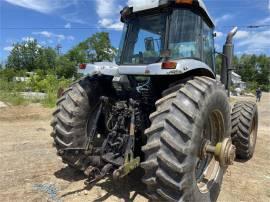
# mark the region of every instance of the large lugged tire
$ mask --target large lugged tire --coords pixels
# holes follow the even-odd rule
[[[84,148],[87,141],[86,132],[86,127],[90,112],[92,108],[96,105],[101,94],[101,90],[99,78],[93,77],[85,77],[72,85],[64,92],[62,97],[57,101],[57,108],[53,114],[53,119],[50,125],[54,128],[51,136],[54,138],[54,144],[57,150],[57,154],[62,158],[63,162],[71,166],[84,171],[86,165],[84,165],[83,161],[85,157],[83,154],[76,154],[68,152],[62,152],[66,149],[73,148]]]
[[[156,112],[150,115],[150,119],[152,123],[151,127],[144,132],[148,138],[147,144],[143,148],[145,155],[145,160],[141,165],[145,171],[145,175],[142,181],[147,185],[149,198],[156,201],[190,201],[194,202],[199,201],[216,201],[218,196],[222,180],[226,167],[220,167],[218,162],[211,155],[206,158],[199,159],[203,143],[207,138],[211,139],[213,145],[230,136],[230,107],[223,86],[211,78],[205,77],[195,77],[195,79],[189,81],[181,88],[177,91],[166,96],[156,102]],[[209,180],[205,181],[205,176],[209,176]],[[211,164],[213,170],[208,169]]]
[[[233,143],[236,147],[236,157],[239,159],[243,160],[247,160],[251,159],[254,153],[256,143],[258,126],[258,111],[256,103],[252,102],[242,101],[243,102],[239,102],[235,103],[232,112],[231,116],[232,120],[232,135],[231,133]]]

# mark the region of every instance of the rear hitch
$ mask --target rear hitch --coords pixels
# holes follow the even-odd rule
[[[138,167],[139,167],[140,163],[140,159],[138,156],[137,158],[130,160],[126,162],[125,163],[125,164],[118,169],[113,172],[113,178],[114,180],[118,180],[124,177],[130,173],[131,171]]]
[[[135,133],[135,110],[137,103],[132,99],[130,99],[130,104],[131,118],[129,133],[129,138],[125,153],[124,158],[124,165],[123,165],[118,169],[113,172],[113,179],[115,180],[119,180],[119,179],[124,177],[129,174],[129,173],[140,165],[140,157],[134,158],[133,149],[134,149]]]
[[[135,139],[135,135],[137,130],[136,125],[136,114],[139,106],[137,102],[133,99],[129,99],[129,102],[123,101],[119,101],[112,109],[112,116],[107,123],[109,133],[106,138],[102,145],[98,154],[95,159],[87,159],[88,165],[90,165],[84,172],[88,179],[85,184],[89,185],[98,181],[111,174],[114,180],[118,180],[126,176],[140,165],[140,157],[134,156]],[[89,138],[85,150],[87,152],[91,155],[93,150],[93,138],[97,132],[97,124],[101,115],[103,108],[105,108],[108,103],[108,97],[101,97],[100,102],[94,110],[96,111],[96,115],[91,123],[91,124],[95,125],[90,128],[88,135]],[[110,126],[110,122],[114,123]]]
[[[105,177],[105,176],[110,174],[113,168],[113,165],[111,164],[107,164],[102,168],[101,172],[98,168],[90,166],[84,171],[84,174],[88,176],[88,178],[85,182],[84,181],[85,185],[90,185],[97,182]]]

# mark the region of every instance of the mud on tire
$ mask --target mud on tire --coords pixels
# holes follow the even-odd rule
[[[195,79],[188,81],[185,86],[174,92],[164,97],[156,102],[156,112],[150,115],[150,119],[153,125],[144,132],[148,138],[147,144],[143,148],[145,155],[145,160],[141,165],[145,171],[145,175],[142,181],[147,185],[149,198],[155,201],[216,201],[218,196],[222,179],[226,168],[221,168],[217,162],[219,169],[215,177],[212,181],[211,186],[207,187],[209,191],[201,191],[198,185],[196,176],[199,159],[198,154],[202,144],[202,132],[207,119],[211,116],[209,114],[214,113],[213,120],[222,122],[223,126],[218,132],[220,137],[215,136],[216,141],[221,141],[225,138],[230,136],[230,108],[224,88],[214,80],[207,77],[195,77]],[[214,114],[215,110],[220,113]]]
[[[90,111],[97,103],[100,96],[102,92],[101,85],[101,79],[97,77],[86,77],[73,84],[64,92],[62,97],[57,101],[57,108],[53,114],[53,119],[50,125],[53,127],[53,131],[51,135],[54,139],[54,145],[57,150],[57,154],[62,157],[63,162],[71,166],[81,170],[85,170],[85,156],[82,154],[75,154],[64,152],[65,149],[72,148],[84,148],[87,141],[86,132],[86,126]],[[105,80],[103,84],[105,84]]]
[[[232,121],[232,135],[231,133],[233,143],[236,147],[236,157],[239,159],[243,160],[247,160],[251,159],[254,153],[256,143],[258,126],[258,111],[256,103],[252,102],[245,101],[241,101],[234,104],[231,115]]]

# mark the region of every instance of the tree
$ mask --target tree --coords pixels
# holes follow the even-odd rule
[[[16,75],[16,72],[12,69],[7,68],[5,69],[0,70],[0,80],[2,80],[9,81],[9,82],[13,80],[13,79]]]
[[[248,83],[252,89],[254,89],[260,86],[263,90],[268,91],[270,90],[270,58],[265,55],[258,55],[260,56],[254,55],[250,55],[244,54],[236,60],[234,60],[235,72],[242,76],[242,80]]]
[[[112,61],[115,55],[116,49],[112,46],[109,38],[109,34],[105,32],[100,32],[95,34],[91,37],[82,42],[72,49],[66,54],[69,59],[77,64],[82,63],[89,63],[105,61]]]
[[[220,55],[216,55],[216,60],[215,58],[216,64],[215,65],[216,69],[216,73],[220,75],[221,74],[222,60],[222,56]]]
[[[19,70],[24,69],[28,71],[33,71],[37,69],[41,69],[45,72],[49,69],[54,68],[55,66],[56,59],[57,55],[55,51],[51,48],[42,47],[38,44],[36,40],[32,41],[23,41],[25,42],[15,44],[13,49],[8,57],[7,65],[7,68],[12,68],[16,70]]]
[[[40,48],[39,50],[39,54],[37,58],[38,68],[44,70],[45,72],[49,70],[50,69],[55,69],[56,65],[57,55],[56,51],[53,48],[49,47],[47,48]]]
[[[79,63],[91,63],[101,61],[112,61],[115,55],[115,48],[112,47],[109,37],[109,34],[104,32],[94,34],[92,37],[91,37],[82,42],[69,51],[66,55],[62,56],[58,56],[55,50],[49,47],[41,47],[36,40],[30,41],[25,41],[21,43],[14,44],[14,48],[13,49],[8,57],[7,65],[6,65],[8,69],[13,69],[17,72],[20,70],[30,71],[34,71],[38,72],[44,76],[49,73],[52,74],[57,74],[58,77],[70,78],[76,75],[77,67]]]
[[[66,56],[61,56],[57,59],[56,66],[56,73],[58,77],[71,78],[74,76],[76,76],[76,72],[77,70],[76,65],[75,63],[70,61]]]

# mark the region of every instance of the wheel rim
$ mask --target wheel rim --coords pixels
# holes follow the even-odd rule
[[[195,175],[198,187],[201,193],[207,193],[211,188],[215,182],[218,175],[220,171],[220,167],[219,162],[215,160],[215,158],[213,154],[207,154],[198,159],[196,168],[195,169]],[[216,110],[209,114],[208,118],[205,124],[204,123],[204,128],[201,135],[202,140],[201,147],[202,149],[204,146],[205,142],[207,142],[214,146],[219,142],[221,142],[223,139],[225,131],[223,115],[220,111]]]
[[[255,116],[252,123],[252,125],[251,132],[249,138],[249,146],[253,151],[254,146],[256,142],[256,133],[255,135],[256,131],[256,128],[255,130],[256,125]]]

